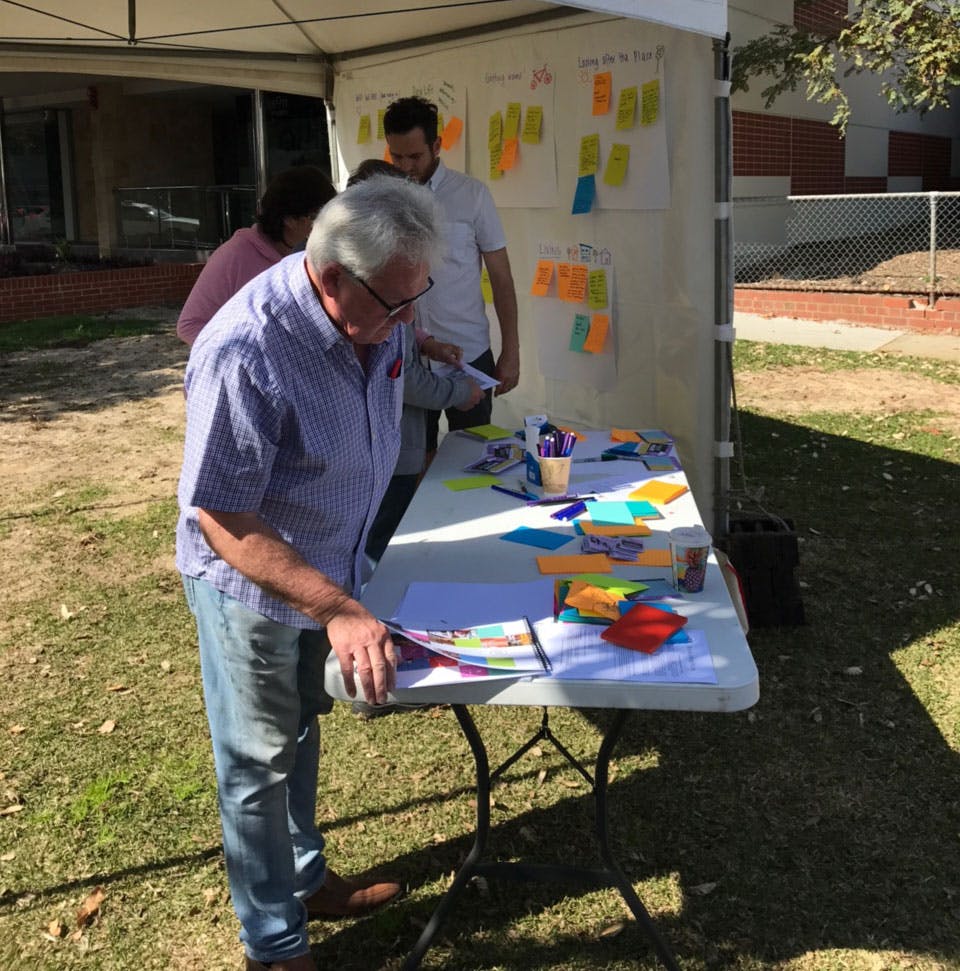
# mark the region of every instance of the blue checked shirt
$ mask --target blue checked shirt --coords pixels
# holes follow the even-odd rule
[[[384,344],[371,345],[366,375],[348,341],[332,325],[311,286],[301,253],[295,253],[256,277],[228,301],[201,332],[192,349],[186,372],[187,420],[184,459],[178,491],[177,566],[182,574],[202,579],[274,621],[294,627],[316,629],[321,625],[264,591],[220,559],[207,545],[198,526],[197,508],[228,512],[256,512],[312,565],[352,595],[358,594],[365,537],[394,469],[398,452],[403,376],[390,377],[403,353],[403,327],[396,327]]]

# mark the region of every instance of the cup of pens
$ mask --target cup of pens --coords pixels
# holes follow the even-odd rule
[[[545,435],[538,446],[539,455],[538,459],[543,495],[546,498],[568,495],[572,458],[572,453],[576,437],[570,432],[562,432],[558,430]]]

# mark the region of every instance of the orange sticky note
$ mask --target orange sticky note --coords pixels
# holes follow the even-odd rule
[[[553,275],[554,267],[553,261],[547,260],[538,260],[530,293],[535,296],[546,296]]]
[[[688,486],[681,484],[665,482],[661,480],[651,480],[629,493],[629,499],[644,500],[657,504],[663,505],[670,502],[689,491]]]
[[[586,299],[588,282],[588,269],[586,265],[580,264],[572,264],[570,281],[567,299],[571,302],[583,303]]]
[[[517,137],[507,138],[503,143],[499,165],[500,171],[507,171],[511,169],[515,166],[517,160],[519,141]]]
[[[611,428],[611,440],[615,442],[627,443],[628,442],[641,442],[642,439],[638,432],[632,430],[619,428]]]
[[[441,146],[443,150],[449,151],[456,145],[462,133],[463,127],[463,120],[456,116],[452,116],[444,125],[441,141]]]
[[[568,605],[588,613],[613,620],[617,620],[620,615],[618,607],[619,597],[610,591],[582,581],[574,581],[570,586],[564,602]]]
[[[671,563],[670,551],[667,549],[643,550],[637,557],[636,563],[645,566],[670,567]]]
[[[537,563],[540,573],[546,575],[587,572],[598,573],[612,573],[612,563],[605,554],[580,554],[577,555],[537,556]],[[669,552],[665,551],[667,558],[666,565],[670,565]]]
[[[578,520],[578,525],[584,534],[590,534],[615,537],[634,536],[652,536],[652,530],[643,521],[635,521],[634,525],[622,524],[602,524],[594,523],[588,520]]]
[[[557,266],[557,277],[558,295],[561,300],[569,301],[569,291],[572,269],[572,265],[568,263],[559,263]]]
[[[592,319],[590,329],[583,345],[583,350],[593,353],[601,353],[603,349],[609,327],[609,319],[607,315],[595,314]]]
[[[599,115],[607,114],[610,108],[612,84],[612,76],[611,72],[598,72],[594,77],[592,115]]]

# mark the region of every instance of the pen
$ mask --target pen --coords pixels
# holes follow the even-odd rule
[[[595,501],[596,497],[592,495],[566,495],[542,499],[535,499],[529,504],[539,506],[563,504],[578,500],[582,500],[584,502]]]
[[[566,507],[550,514],[551,518],[565,520],[569,520],[586,511],[586,502],[581,499]]]
[[[526,501],[528,501],[531,497],[529,493],[516,491],[499,485],[493,484],[490,488],[495,491]]]
[[[583,458],[571,460],[575,463],[603,462],[616,460],[617,456],[609,455],[602,455],[600,456]]]

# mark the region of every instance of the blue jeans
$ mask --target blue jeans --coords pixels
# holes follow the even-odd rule
[[[197,621],[204,694],[213,746],[226,865],[233,905],[242,927],[240,936],[250,957],[262,962],[282,961],[309,951],[304,900],[323,885],[325,874],[324,841],[315,824],[319,744],[318,714],[330,711],[333,703],[322,687],[324,663],[330,648],[324,631],[303,630],[275,623],[200,579],[183,576],[187,602]]]

